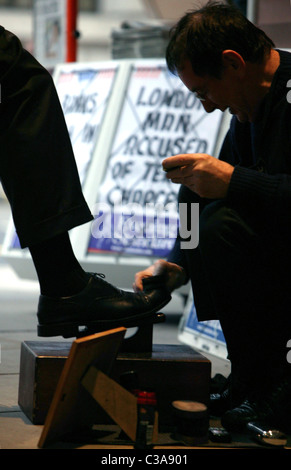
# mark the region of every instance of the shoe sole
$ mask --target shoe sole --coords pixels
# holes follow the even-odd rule
[[[86,334],[92,334],[108,330],[119,327],[129,328],[134,327],[139,327],[164,321],[165,315],[159,311],[158,313],[156,308],[154,311],[126,318],[111,320],[90,321],[81,323],[82,322],[57,323],[42,325],[38,324],[37,331],[38,336],[43,337],[61,336],[64,338],[78,337],[83,336]],[[164,307],[169,302],[167,301],[160,305],[159,309]]]

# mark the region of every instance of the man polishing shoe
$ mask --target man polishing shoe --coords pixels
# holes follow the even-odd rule
[[[143,292],[134,293],[121,290],[102,279],[103,275],[99,274],[90,274],[86,287],[80,292],[74,295],[66,297],[51,297],[44,295],[40,295],[37,315],[38,319],[38,336],[59,336],[68,337],[77,336],[81,328],[85,327],[91,332],[114,328],[121,326],[126,327],[138,326],[145,321],[154,322],[155,314],[171,300],[171,296],[160,277],[155,275],[155,281],[151,283],[145,281]]]

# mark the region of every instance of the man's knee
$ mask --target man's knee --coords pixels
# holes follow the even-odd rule
[[[178,195],[178,202],[181,203],[199,203],[201,202],[201,198],[195,193],[185,186],[181,185]]]
[[[215,201],[205,206],[201,213],[199,221],[199,243],[201,248],[209,248],[210,245],[219,249],[221,242],[225,242],[229,239],[232,239],[233,230],[237,230],[236,225],[239,225],[234,213],[223,201]]]

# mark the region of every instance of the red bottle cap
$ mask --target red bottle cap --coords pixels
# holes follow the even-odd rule
[[[139,390],[141,391],[137,391],[137,400],[138,404],[151,405],[156,405],[157,403],[156,395],[155,392],[143,391]]]

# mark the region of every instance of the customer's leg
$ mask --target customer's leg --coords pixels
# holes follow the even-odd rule
[[[2,97],[0,119],[1,132],[0,137],[0,174],[3,187],[11,206],[14,222],[21,246],[30,249],[40,282],[41,294],[38,311],[39,333],[46,336],[67,335],[74,336],[78,331],[79,326],[86,326],[92,330],[137,324],[145,319],[152,321],[155,313],[171,299],[170,294],[161,286],[149,288],[147,292],[135,294],[119,290],[96,275],[86,275],[76,259],[69,241],[68,230],[93,219],[83,196],[75,159],[58,96],[51,76],[28,52],[24,51],[18,39],[0,27],[0,46],[1,50],[0,67]]]
[[[52,78],[46,70],[40,66],[30,54],[23,50],[18,40],[7,33],[6,38],[0,35],[0,44],[10,55],[6,61],[7,73],[1,83],[2,96],[0,122],[1,129],[0,140],[0,176],[3,187],[11,206],[15,227],[22,247],[27,247],[56,236],[91,220],[92,216],[83,196],[74,155],[62,110]]]

